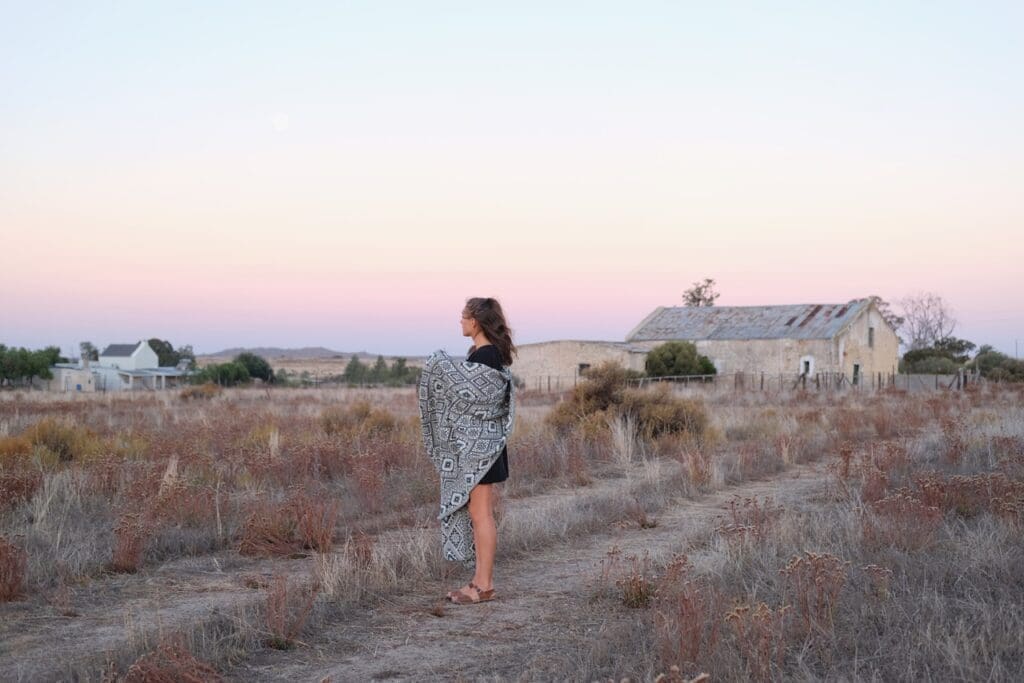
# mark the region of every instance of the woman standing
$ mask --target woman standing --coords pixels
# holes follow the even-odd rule
[[[497,537],[495,520],[493,514],[494,495],[493,484],[504,481],[508,478],[508,458],[506,446],[485,475],[470,492],[468,506],[477,553],[477,559],[474,576],[468,584],[448,593],[448,600],[462,604],[491,600],[496,597],[493,585],[493,569]],[[511,365],[516,350],[512,340],[512,332],[508,325],[499,302],[493,298],[476,297],[468,299],[462,313],[462,335],[471,338],[473,342],[466,360],[470,362],[482,363],[496,369]]]

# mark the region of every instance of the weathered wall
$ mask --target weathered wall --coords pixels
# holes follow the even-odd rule
[[[587,364],[593,367],[610,360],[628,369],[643,371],[646,354],[613,342],[595,341],[559,340],[546,342],[518,345],[518,354],[511,368],[512,372],[524,381],[528,389],[565,389],[573,387],[579,376],[579,364]]]
[[[884,320],[878,310],[873,306],[855,320],[837,336],[836,343],[841,362],[840,371],[851,379],[853,375],[854,365],[859,364],[861,374],[883,373],[887,374],[896,372],[899,358],[899,343],[897,335]],[[869,327],[874,329],[874,346],[869,345]]]
[[[32,381],[34,385],[52,392],[94,392],[96,388],[93,376],[89,370],[68,368],[51,368],[53,379],[45,380],[37,378]]]
[[[711,360],[719,374],[731,374],[739,372],[795,375],[802,372],[802,360],[809,360],[811,364],[811,373],[836,371],[838,365],[832,342],[828,340],[753,339],[749,340],[699,340],[695,342],[698,353],[706,356]],[[666,342],[638,342],[634,344],[652,348]]]

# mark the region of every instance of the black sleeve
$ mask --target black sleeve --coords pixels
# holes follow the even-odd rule
[[[467,361],[481,363],[496,369],[501,369],[501,361],[500,356],[495,346],[491,345],[486,345],[474,351],[467,359]]]

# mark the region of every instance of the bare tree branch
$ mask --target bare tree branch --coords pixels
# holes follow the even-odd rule
[[[905,297],[899,301],[904,317],[902,329],[905,334],[910,350],[931,347],[952,335],[957,323],[951,308],[938,294],[931,292],[924,292]]]

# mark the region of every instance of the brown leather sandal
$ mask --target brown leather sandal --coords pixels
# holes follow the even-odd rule
[[[449,599],[456,604],[473,604],[493,600],[496,598],[495,589],[484,590],[480,590],[473,582],[469,582],[468,586],[476,592],[475,598],[459,590],[454,591],[449,594]]]

